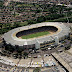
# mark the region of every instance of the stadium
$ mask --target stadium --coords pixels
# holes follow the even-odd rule
[[[70,28],[64,25],[63,23],[59,22],[44,22],[42,23],[34,24],[26,26],[16,28],[12,30],[11,30],[8,32],[4,34],[3,38],[6,44],[7,45],[11,45],[15,48],[17,48],[16,46],[20,47],[18,48],[26,49],[39,49],[40,48],[42,44],[46,43],[46,44],[50,43],[55,42],[55,40],[56,36],[59,41],[63,40],[68,37],[70,32]]]

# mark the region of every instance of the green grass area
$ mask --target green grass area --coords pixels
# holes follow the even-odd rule
[[[39,5],[35,5],[36,8],[39,8]]]
[[[37,37],[49,34],[51,34],[47,31],[43,31],[45,32],[39,32],[32,34],[27,35],[23,36],[20,37],[23,39],[27,39]]]
[[[32,7],[34,5],[30,4],[19,4],[16,6],[20,7],[25,6],[27,6],[30,7],[28,6]]]
[[[24,26],[28,25],[28,22],[26,21],[23,22],[22,23],[21,21],[20,26]]]

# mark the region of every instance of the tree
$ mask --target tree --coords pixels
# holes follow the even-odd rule
[[[11,23],[8,24],[9,28],[10,30],[11,28]]]
[[[33,24],[33,20],[28,20],[28,24]]]
[[[0,23],[0,27],[2,30],[3,25],[4,24]]]
[[[4,6],[3,5],[3,1],[0,1],[0,7]]]
[[[11,28],[11,23],[7,23],[3,26],[5,26],[5,28],[10,30]]]
[[[29,54],[26,52],[24,52],[24,55],[27,56]]]
[[[21,49],[18,45],[14,46],[16,47],[16,51],[19,53],[21,53],[23,51],[22,47]]]
[[[32,71],[35,72],[41,72],[41,69],[40,68],[36,68]]]
[[[63,6],[59,6],[58,8],[59,14],[63,14],[63,10],[66,8]]]
[[[9,44],[10,45],[7,45],[6,44],[5,49],[11,52],[15,51],[14,50],[14,48]]]
[[[57,12],[56,8],[52,7],[50,8],[49,9],[49,13],[51,13],[52,14]]]
[[[18,22],[14,22],[14,25],[13,25],[15,28],[20,27],[20,23]]]
[[[37,18],[37,22],[42,22],[46,20],[44,16],[39,17]]]
[[[38,9],[37,8],[36,13],[40,13],[41,11],[42,10]]]
[[[33,20],[28,20],[28,24],[35,24],[37,22]]]

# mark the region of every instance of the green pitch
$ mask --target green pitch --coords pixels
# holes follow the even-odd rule
[[[23,39],[27,39],[37,37],[49,34],[51,34],[47,31],[43,31],[45,32],[39,32],[35,33],[22,36],[20,37]]]

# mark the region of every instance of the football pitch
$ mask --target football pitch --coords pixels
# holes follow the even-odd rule
[[[22,39],[27,39],[37,37],[49,34],[51,34],[47,31],[42,31],[44,32],[39,32],[31,34],[21,36]]]

